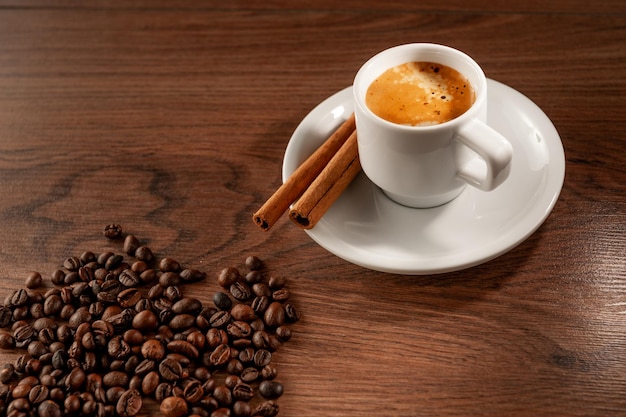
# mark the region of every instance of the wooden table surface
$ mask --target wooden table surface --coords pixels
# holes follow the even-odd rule
[[[22,287],[30,271],[40,271],[50,288],[49,276],[68,256],[122,248],[101,236],[105,224],[118,223],[150,246],[158,256],[171,256],[186,266],[207,271],[209,278],[190,290],[207,304],[218,287],[215,278],[224,266],[242,267],[247,255],[259,255],[271,276],[284,276],[302,320],[292,325],[293,337],[276,351],[273,360],[286,391],[278,401],[283,416],[626,416],[626,4],[619,0],[592,3],[580,0],[534,1],[344,1],[260,2],[0,0],[0,297]],[[459,272],[421,276],[403,276],[362,269],[329,253],[285,218],[267,233],[260,230],[250,216],[280,184],[282,160],[289,137],[307,113],[325,98],[350,84],[360,65],[381,49],[408,42],[436,42],[456,47],[478,60],[487,75],[525,94],[549,116],[560,134],[566,157],[566,177],[559,200],[541,228],[513,250],[487,263]],[[0,352],[2,363],[15,360],[18,350]]]

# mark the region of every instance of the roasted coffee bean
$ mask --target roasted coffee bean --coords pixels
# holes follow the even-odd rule
[[[279,302],[274,301],[269,305],[265,311],[264,316],[264,321],[267,326],[272,327],[277,327],[283,325],[285,321],[285,311],[283,305]]]
[[[159,319],[162,323],[167,324],[168,324],[170,320],[174,317],[174,313],[168,308],[161,308],[159,312]],[[157,307],[157,305],[155,302],[155,307]]]
[[[26,277],[25,282],[25,284],[26,288],[31,289],[35,289],[39,288],[42,284],[43,283],[43,279],[40,273],[38,272],[32,272]]]
[[[255,393],[253,387],[243,382],[239,382],[232,390],[233,397],[237,400],[249,401],[254,397]]]
[[[5,327],[9,326],[12,320],[12,314],[11,310],[7,307],[3,305],[0,305],[0,327],[4,328]]]
[[[145,246],[139,246],[135,251],[134,255],[136,259],[145,262],[149,265],[154,259],[154,255],[152,251],[149,247]]]
[[[221,310],[230,310],[232,306],[232,301],[231,299],[226,293],[217,291],[213,296],[213,302],[218,309]]]
[[[245,263],[246,267],[251,271],[259,270],[263,267],[263,263],[261,259],[256,256],[252,255],[246,258]]]
[[[205,279],[206,275],[206,273],[195,269],[185,269],[180,272],[180,276],[183,281],[186,282],[198,282]]]
[[[56,285],[60,285],[63,284],[65,276],[65,272],[61,269],[57,269],[57,270],[53,272],[51,276],[51,280],[52,284]]]
[[[155,360],[149,359],[145,359],[139,363],[135,369],[135,374],[140,375],[144,375],[157,369],[156,362]],[[164,356],[157,359],[160,361]],[[154,339],[150,339],[148,340],[152,340]]]
[[[65,276],[63,282],[63,284],[67,285],[71,285],[79,281],[81,279],[80,278],[77,271],[69,271]]]
[[[102,303],[107,304],[112,304],[116,302],[117,300],[117,294],[114,292],[104,291],[100,291],[97,295],[97,300]],[[109,281],[107,282],[111,282],[113,281]]]
[[[63,302],[66,304],[72,304],[79,294],[75,296],[73,291],[73,287],[69,286],[64,286],[66,287],[61,288],[60,293],[59,293]]]
[[[143,378],[141,386],[141,389],[144,395],[152,395],[155,391],[160,382],[160,377],[157,371],[151,371],[146,374]]]
[[[25,365],[25,372],[28,374],[36,374],[40,373],[42,368],[43,368],[43,364],[40,359],[30,358]]]
[[[296,308],[292,303],[285,303],[284,306],[285,313],[285,317],[288,322],[293,323],[299,321],[300,317],[299,313]]]
[[[238,359],[230,359],[226,365],[226,369],[229,374],[236,375],[240,375],[244,368],[244,366],[242,362]]]
[[[220,385],[215,387],[213,391],[212,396],[216,399],[219,404],[223,406],[227,406],[231,404],[233,399],[232,392],[229,388],[224,385]]]
[[[191,359],[195,359],[199,357],[199,352],[197,348],[189,342],[185,340],[175,340],[167,343],[167,349],[171,352],[181,354]]]
[[[260,394],[264,397],[268,399],[275,399],[281,396],[284,390],[283,385],[279,382],[271,380],[265,380],[260,383],[258,388]]]
[[[206,344],[206,338],[204,334],[199,330],[192,330],[192,331],[188,333],[186,337],[186,341],[188,342],[200,351],[203,350]]]
[[[117,303],[124,308],[134,307],[137,303],[142,297],[140,290],[136,288],[128,288],[121,291],[117,296]]]
[[[141,392],[142,379],[141,377],[137,375],[133,375],[130,379],[128,385],[128,389],[135,389]]]
[[[95,279],[95,272],[92,268],[86,267],[80,267],[78,270],[78,275],[81,281],[84,282],[89,282]]]
[[[263,279],[263,275],[260,271],[256,270],[254,270],[247,273],[244,278],[245,280],[248,284],[252,285],[256,283],[260,283]]]
[[[184,417],[188,415],[188,406],[187,401],[183,398],[169,396],[161,400],[160,405],[160,411],[164,417]]]
[[[160,284],[156,284],[149,289],[147,294],[147,298],[153,301],[159,299],[163,294],[165,287]]]
[[[129,329],[124,332],[122,336],[124,341],[128,343],[128,344],[132,346],[130,347],[140,345],[144,342],[144,336],[142,332],[136,329]]]
[[[5,349],[11,349],[15,347],[15,341],[10,333],[6,331],[0,331],[0,348]]]
[[[202,309],[202,302],[197,299],[189,297],[183,297],[175,302],[171,307],[172,311],[176,314],[188,314],[197,315]]]
[[[96,256],[93,252],[89,251],[85,251],[79,256],[82,265],[87,265],[91,263],[96,264],[97,264],[97,260]]]
[[[19,289],[14,292],[11,298],[10,302],[11,306],[16,307],[23,306],[30,302],[29,297],[29,296],[27,291],[23,289]]]
[[[143,331],[149,330],[153,330],[157,328],[159,324],[159,320],[155,313],[151,310],[143,310],[134,315],[131,323],[133,328]]]
[[[116,239],[122,236],[123,232],[122,226],[118,224],[110,224],[104,227],[104,236],[109,239]]]
[[[292,336],[292,333],[289,327],[282,325],[284,326],[280,326],[275,329],[275,333],[278,338],[281,342],[285,342],[290,340]]]
[[[132,287],[136,287],[140,284],[140,280],[139,276],[136,272],[131,269],[124,269],[120,274],[118,278],[119,282],[125,287],[128,288]]]
[[[227,333],[235,339],[248,338],[252,335],[252,330],[249,324],[243,321],[236,320],[227,325]]]
[[[91,372],[95,371],[98,365],[98,358],[94,352],[93,351],[89,351],[84,353],[82,364],[83,369],[87,372]]]
[[[32,356],[34,358],[39,358],[49,352],[49,350],[46,345],[45,345],[41,342],[38,340],[33,340],[28,344],[27,349],[28,354]]]
[[[89,313],[94,317],[101,317],[105,309],[104,303],[97,301],[92,303],[91,303],[88,308]]]
[[[230,347],[226,344],[220,344],[210,353],[209,360],[210,364],[216,367],[220,367],[224,365],[229,361],[231,352],[230,351]]]
[[[7,411],[7,417],[20,416],[28,416],[29,409],[31,411],[31,406],[26,398],[17,398],[12,401],[8,404]]]
[[[274,334],[270,334],[268,340],[269,341],[267,349],[272,352],[276,351],[282,344],[282,343],[278,337]]]
[[[151,360],[158,361],[162,360],[165,356],[165,348],[163,344],[159,340],[155,339],[148,339],[142,344],[141,349],[141,354],[147,359]]]
[[[135,272],[139,274],[143,273],[145,271],[149,268],[147,263],[143,261],[138,260],[131,264],[131,269]]]
[[[73,314],[68,318],[68,324],[71,329],[76,329],[80,324],[85,323],[90,323],[93,318],[89,311],[87,307],[80,307],[75,310]]]
[[[200,381],[196,380],[190,380],[184,387],[183,395],[186,401],[190,403],[196,403],[201,400],[204,396],[204,390]]]
[[[268,282],[269,287],[273,290],[277,290],[282,288],[285,286],[286,282],[285,277],[275,276],[269,279]]]
[[[122,336],[118,335],[113,337],[109,342],[107,347],[107,351],[110,357],[116,359],[120,359],[128,357],[131,353],[131,349],[129,344],[123,340]]]
[[[276,402],[272,400],[268,400],[261,404],[260,404],[254,409],[253,414],[254,416],[263,417],[275,417],[279,412],[279,406]]]
[[[224,288],[228,289],[233,284],[241,279],[241,275],[237,269],[233,267],[229,267],[223,269],[218,276],[218,284]]]
[[[57,328],[56,335],[58,341],[66,345],[72,340],[73,336],[72,331],[67,324],[62,324]]]
[[[253,299],[253,300],[251,304],[251,307],[254,312],[259,315],[263,315],[267,309],[270,303],[269,297],[265,296],[258,296]]]
[[[275,301],[283,302],[288,300],[290,295],[290,293],[287,289],[283,288],[276,290],[272,293],[272,299]]]
[[[103,375],[102,380],[103,385],[108,388],[116,386],[123,387],[128,387],[129,381],[129,376],[127,373],[120,371],[111,371]]]
[[[124,240],[123,247],[124,252],[129,255],[134,255],[137,249],[140,245],[139,240],[132,234],[128,234]]]
[[[252,285],[252,290],[254,294],[258,297],[264,296],[265,297],[270,297],[272,293],[272,291],[267,283],[263,282],[259,282]]]
[[[231,307],[230,313],[233,319],[238,321],[251,322],[257,318],[256,314],[253,308],[246,304],[241,303],[235,305]]]
[[[227,311],[219,311],[214,314],[213,314],[209,320],[211,326],[215,328],[218,328],[226,326],[231,320],[231,316],[229,312]]]
[[[108,257],[104,263],[104,266],[107,271],[111,271],[118,267],[123,261],[123,256],[118,254],[112,254],[112,255]]]
[[[177,261],[173,259],[168,257],[165,257],[160,260],[159,265],[159,269],[164,272],[180,272],[181,270],[180,263]]]
[[[173,386],[168,382],[161,382],[157,387],[154,393],[154,397],[157,402],[161,402],[166,398],[172,395],[173,391]]]
[[[13,389],[11,393],[12,397],[15,398],[27,398],[29,393],[30,392],[32,388],[31,384],[23,381],[21,381],[20,384],[16,385]]]
[[[65,385],[68,390],[73,391],[77,391],[81,389],[86,380],[86,375],[83,369],[79,367],[73,367],[65,379]]]
[[[15,341],[16,347],[24,347],[28,345],[34,339],[36,335],[34,330],[30,324],[24,324],[14,329],[12,335]]]
[[[246,283],[238,281],[232,284],[229,288],[230,294],[237,300],[242,301],[246,301],[252,297],[252,291]]]
[[[252,409],[249,403],[250,402],[244,401],[239,400],[234,402],[231,408],[232,409],[233,417],[250,417],[252,414]]]
[[[240,375],[241,380],[248,383],[255,381],[259,378],[259,372],[257,368],[253,367],[248,367],[243,369]]]
[[[81,266],[81,262],[79,258],[75,256],[74,256],[67,258],[63,263],[63,267],[69,271],[77,271]]]
[[[216,409],[211,413],[211,417],[229,417],[231,416],[231,412],[230,408],[225,407],[221,407]]]
[[[182,366],[179,361],[177,361],[172,359],[166,358],[160,362],[158,367],[160,376],[164,379],[170,381],[177,381],[184,377],[184,371]]]
[[[68,353],[63,349],[62,349],[53,353],[52,359],[51,362],[52,366],[56,369],[66,369],[68,359],[69,359]]]
[[[37,406],[37,415],[40,417],[61,417],[63,414],[61,409],[59,405],[55,402],[51,400],[46,400],[42,402]]]
[[[28,397],[31,404],[38,404],[48,399],[49,395],[49,388],[43,385],[39,384],[32,387],[28,393]]]
[[[206,340],[209,347],[214,348],[221,344],[228,344],[228,336],[225,330],[215,328],[211,328],[206,335]]]
[[[95,390],[103,387],[104,386],[103,377],[99,374],[95,373],[91,373],[87,375],[86,382],[86,388],[88,392],[95,392]]]
[[[104,320],[97,320],[92,323],[91,324],[91,329],[96,335],[99,334],[103,335],[108,338],[114,334],[114,329],[111,323],[108,322]]]
[[[268,350],[264,349],[260,349],[255,352],[253,361],[255,365],[256,366],[260,368],[270,364],[272,355]]]
[[[267,380],[271,380],[276,378],[277,374],[277,369],[271,365],[267,365],[261,369],[261,373],[260,375],[262,379]]]
[[[121,283],[116,279],[111,279],[104,281],[101,286],[101,292],[107,292],[111,293],[116,296],[124,289]]]
[[[182,280],[179,274],[171,271],[168,271],[161,274],[158,281],[160,285],[164,288],[164,292],[167,287],[172,286],[177,286],[182,284]]]
[[[115,410],[117,414],[121,417],[133,417],[137,415],[141,410],[143,403],[141,394],[138,390],[134,389],[129,389],[120,396],[116,405]]]
[[[241,379],[236,375],[230,374],[229,373],[224,380],[224,385],[228,388],[232,390],[237,384],[241,382]]]
[[[146,298],[141,298],[135,305],[135,309],[138,313],[139,312],[146,310],[151,310],[153,307],[152,301]]]
[[[254,359],[255,352],[256,352],[254,348],[250,347],[248,347],[241,350],[238,355],[238,359],[245,364],[247,364],[253,361]]]
[[[169,325],[172,330],[176,331],[180,331],[188,329],[193,326],[196,322],[196,316],[189,314],[177,314],[170,320]],[[174,314],[173,310],[171,314]]]

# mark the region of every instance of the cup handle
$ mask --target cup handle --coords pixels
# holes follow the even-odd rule
[[[513,150],[511,143],[503,136],[480,120],[474,119],[462,126],[455,137],[458,145],[456,155],[457,162],[458,176],[471,185],[483,191],[491,191],[504,182],[510,173]],[[472,152],[468,152],[464,147],[469,148]]]

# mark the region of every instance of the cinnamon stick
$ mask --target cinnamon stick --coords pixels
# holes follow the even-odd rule
[[[356,131],[353,131],[349,138],[316,179],[292,207],[289,214],[290,219],[302,228],[309,229],[313,228],[359,172],[361,167],[358,155],[357,136]]]
[[[287,210],[291,204],[295,202],[305,191],[322,171],[355,129],[354,113],[307,159],[306,159],[259,209],[253,215],[253,221],[262,229],[266,231],[270,229]]]

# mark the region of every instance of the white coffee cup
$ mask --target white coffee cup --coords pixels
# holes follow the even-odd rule
[[[359,157],[363,170],[369,179],[390,198],[400,204],[416,208],[426,208],[438,206],[449,202],[458,196],[467,184],[484,191],[491,191],[504,182],[510,171],[512,156],[512,147],[509,141],[486,124],[487,108],[487,80],[480,66],[469,56],[455,49],[437,44],[416,43],[397,46],[383,51],[373,57],[362,66],[354,79],[353,90]],[[366,93],[371,83],[388,69],[409,62],[433,62],[453,68],[468,80],[475,94],[474,103],[465,113],[451,120],[439,124],[424,126],[412,126],[392,123],[374,114],[366,104]]]

